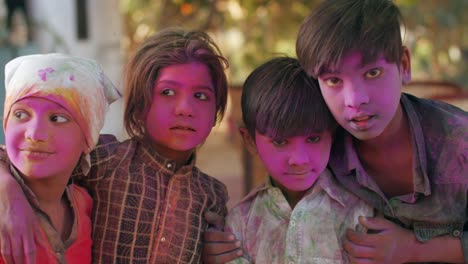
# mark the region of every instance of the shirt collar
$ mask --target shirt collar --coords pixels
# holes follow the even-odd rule
[[[313,196],[323,190],[325,192],[333,199],[340,203],[343,206],[345,206],[349,193],[344,190],[334,178],[330,171],[331,170],[326,169],[318,178],[316,182],[313,185],[306,193],[302,199],[305,199],[310,196]],[[281,193],[281,190],[277,187],[274,186],[270,175],[265,184],[261,185],[256,188],[245,197],[241,200],[248,200],[259,192],[271,190],[273,192],[277,192]]]
[[[26,197],[30,203],[34,208],[40,208],[39,203],[36,196],[33,192],[26,184],[20,174],[18,170],[12,165],[10,165],[10,170],[13,176],[17,181],[20,185],[24,192]]]
[[[168,159],[159,154],[150,144],[146,144],[142,142],[138,142],[137,148],[141,149],[143,153],[143,161],[150,164],[153,163],[157,165],[157,167],[163,167],[164,169],[172,172],[179,171],[183,172],[190,171],[195,167],[196,159],[196,155],[194,151],[188,160],[187,164],[177,164],[174,160]]]
[[[414,166],[413,168],[415,177],[413,181],[414,181],[414,188],[415,192],[421,193],[427,196],[431,194],[430,181],[427,172],[427,166],[426,147],[425,139],[421,124],[416,111],[408,97],[404,92],[401,98],[401,102],[403,107],[404,113],[406,113],[411,131],[413,140],[413,144],[415,152],[415,156],[413,160]]]
[[[344,190],[341,186],[336,180],[332,174],[330,170],[326,169],[320,176],[315,184],[316,188],[319,188],[323,190],[333,199],[338,202],[343,206],[345,206],[347,200],[348,200],[350,193]]]

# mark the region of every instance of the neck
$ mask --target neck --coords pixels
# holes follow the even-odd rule
[[[286,198],[292,210],[293,209],[294,209],[297,204],[303,197],[306,191],[286,191],[282,190],[282,191]]]
[[[27,182],[28,187],[33,191],[38,201],[40,209],[48,216],[54,228],[60,235],[63,241],[65,241],[69,238],[73,224],[73,211],[66,197],[64,197],[64,193],[68,181],[68,177],[57,177],[53,178],[49,178]]]
[[[63,194],[68,182],[69,177],[54,177],[50,178],[35,180],[25,179],[25,183],[31,190],[34,194],[40,206],[45,208],[48,207],[60,206]]]
[[[291,208],[292,209],[294,209],[297,204],[303,197],[307,191],[309,189],[302,191],[292,191],[286,188],[274,180],[272,179],[273,186],[278,187],[281,191],[282,192]]]
[[[195,149],[190,149],[185,151],[181,151],[172,149],[160,144],[156,144],[155,142],[150,139],[146,139],[143,144],[150,144],[153,149],[157,151],[157,153],[167,159],[174,160],[177,164],[177,166],[181,166],[186,165],[192,155],[195,151]]]

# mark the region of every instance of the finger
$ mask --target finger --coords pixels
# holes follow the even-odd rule
[[[228,232],[224,232],[212,230],[208,230],[204,232],[204,241],[209,243],[212,242],[231,242],[235,241],[235,237],[232,233]]]
[[[0,243],[1,247],[0,248],[1,254],[5,263],[10,264],[14,264],[13,259],[12,257],[13,253],[11,249],[11,242],[7,232],[3,231],[1,233],[1,239]]]
[[[347,230],[345,235],[347,239],[348,239],[353,243],[358,245],[372,248],[376,248],[383,241],[384,241],[382,234],[383,233],[360,233],[349,229],[350,230]]]
[[[25,258],[23,254],[19,254],[21,255],[16,255],[13,257],[13,261],[15,261],[12,263],[26,263],[25,260]]]
[[[346,239],[350,240],[353,243],[358,245],[367,246],[372,246],[371,235],[364,233],[357,232],[353,230],[349,229],[347,229],[345,235]]]
[[[218,255],[241,249],[240,246],[240,242],[238,241],[232,241],[234,242],[220,243],[221,242],[215,243],[204,243],[203,253],[209,255]]]
[[[36,253],[34,252],[32,252],[25,255],[25,262],[23,263],[28,264],[36,264]]]
[[[225,252],[221,254],[212,255],[208,254],[203,254],[204,256],[204,263],[207,264],[214,264],[225,263],[233,260],[239,257],[243,254],[242,250],[241,250],[236,249],[231,251]]]
[[[208,223],[210,225],[214,227],[219,230],[223,230],[225,222],[224,223],[224,218],[218,214],[210,211],[209,211],[205,213],[205,219]]]
[[[360,258],[368,259],[372,259],[374,252],[375,251],[373,247],[358,245],[347,239],[343,239],[343,247],[344,251],[348,254],[349,257],[352,257],[356,259],[362,259]]]
[[[31,240],[23,240],[23,243],[25,251],[24,256],[25,264],[36,264],[36,247],[34,243],[34,239],[29,239]],[[20,263],[22,263],[21,261]]]
[[[3,261],[7,264],[14,264],[14,263],[13,259],[11,255],[2,255],[3,259]]]
[[[16,237],[10,237],[10,240],[11,252],[13,259],[14,263],[25,263],[19,261],[23,261],[24,250],[24,246],[23,244],[20,236]]]
[[[371,259],[361,258],[357,258],[350,256],[349,258],[349,262],[352,264],[371,264],[376,263]]]
[[[13,253],[12,260],[13,262],[11,263],[25,263],[24,260],[24,246],[21,239],[20,239],[16,242],[10,238],[10,241],[14,241],[11,243],[14,250]]]
[[[366,217],[360,216],[358,219],[360,224],[362,225],[369,230],[382,231],[390,228],[393,227],[393,223],[390,221],[383,218]]]

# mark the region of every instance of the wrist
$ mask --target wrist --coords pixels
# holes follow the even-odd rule
[[[410,242],[410,246],[408,249],[409,254],[406,259],[405,263],[408,262],[413,263],[424,262],[424,254],[425,250],[424,249],[425,245],[424,243],[419,241],[414,234],[415,233],[411,233]]]
[[[434,237],[427,241],[423,242],[418,241],[413,234],[414,240],[410,249],[408,250],[411,254],[406,257],[408,257],[407,262],[418,262],[416,263],[427,262],[463,263],[463,253],[461,240],[459,238],[455,238],[448,235]]]

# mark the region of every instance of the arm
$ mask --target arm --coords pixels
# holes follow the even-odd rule
[[[0,216],[0,236],[1,254],[5,263],[35,263],[36,257],[36,248],[34,242],[34,232],[40,228],[36,221],[36,217],[23,192],[20,186],[11,175],[7,162],[6,153],[4,149],[0,149]]]
[[[424,243],[419,242],[411,231],[403,228],[383,218],[368,218],[360,217],[359,221],[366,229],[378,231],[377,233],[369,234],[360,234],[351,230],[348,230],[343,241],[343,245],[344,249],[348,254],[352,263],[366,263],[370,260],[376,261],[380,263],[430,262],[437,262],[460,263],[464,263],[462,248],[462,244],[460,239],[447,236],[442,236],[434,238]]]

